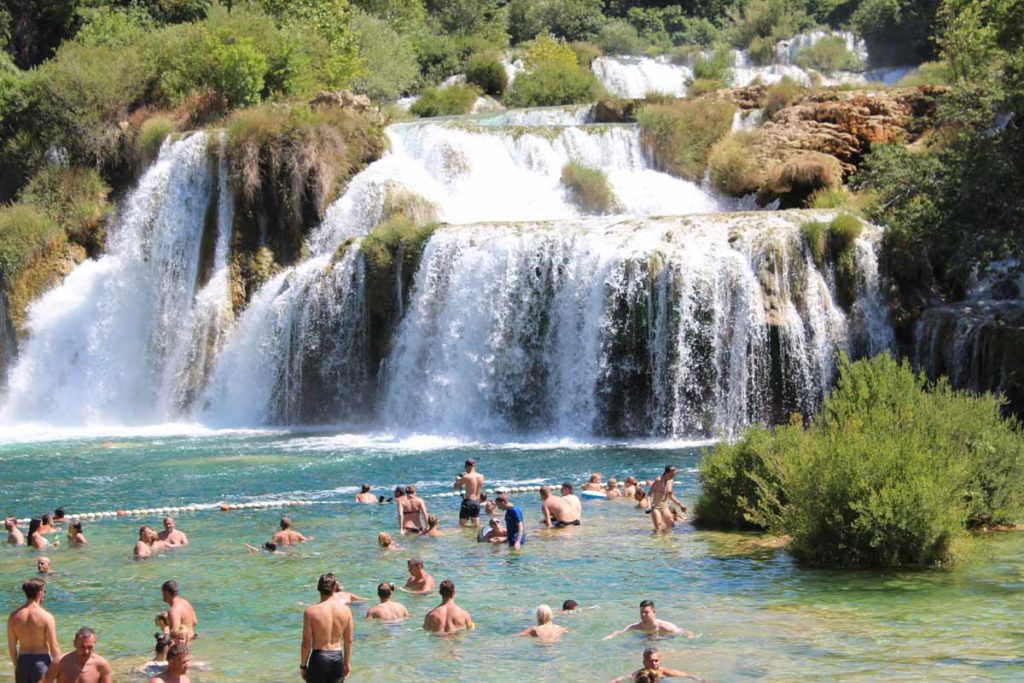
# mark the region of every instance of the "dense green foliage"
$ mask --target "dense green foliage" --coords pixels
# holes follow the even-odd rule
[[[797,53],[795,60],[797,64],[803,67],[825,72],[846,71],[856,70],[862,66],[858,57],[848,49],[843,38],[838,36],[830,36],[820,40],[814,44],[804,48]]]
[[[656,168],[688,180],[698,181],[703,175],[712,146],[720,139],[729,133],[736,108],[732,103],[720,100],[693,100],[644,105],[637,114],[637,121],[640,127],[642,144],[651,156]]]
[[[63,239],[64,233],[60,226],[43,211],[34,206],[20,204],[0,209],[0,275],[7,286],[14,282],[27,263],[55,240]]]
[[[48,166],[35,175],[22,191],[19,199],[20,203],[35,207],[66,232],[68,236],[76,242],[97,251],[102,241],[95,233],[102,230],[102,222],[109,209],[107,199],[111,190],[94,169],[66,168]]]
[[[711,149],[708,160],[708,167],[711,184],[716,190],[728,196],[740,197],[756,192],[763,182],[763,166],[752,153],[752,133],[741,131],[718,141]]]
[[[504,66],[495,56],[479,54],[473,56],[467,61],[466,70],[466,82],[478,88],[485,94],[500,99],[504,94],[508,84],[508,76]]]
[[[595,214],[607,214],[614,211],[617,203],[614,192],[611,187],[606,174],[602,170],[590,168],[574,162],[570,162],[563,167],[561,177],[562,182],[569,191],[574,201],[584,213]]]
[[[420,98],[409,108],[412,114],[423,117],[449,116],[469,113],[480,92],[475,87],[466,85],[454,85],[444,88],[430,88],[424,91]]]
[[[526,59],[527,70],[515,79],[508,101],[515,106],[525,107],[538,106],[549,106],[591,102],[600,96],[602,89],[593,73],[581,65],[571,45],[545,34],[533,40],[528,47]]]
[[[394,29],[383,19],[361,11],[355,11],[352,16],[352,29],[356,37],[358,56],[362,63],[362,70],[351,84],[354,91],[365,94],[374,99],[386,101],[394,100],[413,90],[419,81],[420,71],[412,40]]]
[[[734,443],[722,443],[703,458],[700,476],[704,491],[695,508],[699,524],[719,528],[756,528],[791,536],[790,550],[798,560],[821,566],[929,566],[953,560],[957,542],[969,527],[1017,522],[1024,513],[1024,441],[1016,422],[1005,420],[1000,413],[1001,401],[992,395],[972,396],[954,391],[943,381],[931,386],[909,368],[885,355],[851,364],[843,360],[837,385],[806,431],[799,423],[774,430],[752,429]]]

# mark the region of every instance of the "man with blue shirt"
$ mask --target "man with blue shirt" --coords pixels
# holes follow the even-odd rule
[[[525,541],[525,526],[523,514],[519,507],[510,502],[507,492],[502,492],[497,495],[496,500],[497,505],[501,510],[505,511],[505,519],[508,543],[511,549],[520,549]]]

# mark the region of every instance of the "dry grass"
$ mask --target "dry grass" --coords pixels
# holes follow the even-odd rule
[[[724,100],[701,99],[697,100],[682,100],[661,104],[649,104],[642,107],[636,115],[641,131],[641,140],[654,165],[657,169],[687,180],[699,181],[704,172],[711,147],[730,131],[736,106]]]
[[[764,173],[760,162],[754,157],[751,143],[754,136],[750,132],[741,131],[720,140],[712,147],[708,160],[708,167],[711,184],[716,190],[728,196],[741,197],[757,191],[764,181]]]
[[[618,202],[605,174],[602,170],[590,168],[571,161],[563,167],[561,176],[562,182],[568,189],[574,201],[585,213],[600,215],[612,213],[616,210]]]

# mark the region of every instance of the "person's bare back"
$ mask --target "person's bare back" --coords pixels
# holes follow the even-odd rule
[[[393,622],[402,620],[409,617],[409,612],[405,606],[390,599],[396,587],[391,583],[382,583],[378,585],[377,592],[381,602],[367,610],[366,619],[375,619],[384,622]]]
[[[334,594],[339,590],[333,573],[322,574],[318,582],[320,602],[304,610],[300,668],[304,679],[310,676],[310,680],[321,682],[340,682],[349,675],[353,637],[353,622],[350,609],[339,600],[334,599]]]
[[[454,584],[449,579],[441,582],[440,591],[442,603],[427,614],[424,619],[423,628],[428,632],[444,634],[453,634],[463,630],[473,630],[475,626],[468,612],[456,605],[454,600],[455,590]]]

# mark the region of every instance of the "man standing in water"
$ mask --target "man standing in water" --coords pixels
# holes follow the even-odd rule
[[[149,683],[191,683],[191,678],[186,674],[190,663],[188,646],[184,643],[176,642],[168,649],[167,656],[168,667],[162,674],[149,679]]]
[[[300,671],[303,679],[310,683],[341,683],[349,675],[352,654],[353,632],[353,620],[349,608],[333,597],[338,590],[334,573],[325,573],[319,577],[317,589],[320,596],[319,603],[307,608],[303,614],[303,627],[300,658]]]
[[[459,515],[460,526],[479,526],[481,493],[484,485],[484,476],[475,470],[476,463],[474,459],[466,459],[465,464],[465,472],[459,475],[455,480],[453,489],[464,489]]]
[[[112,683],[112,672],[109,663],[102,657],[95,654],[96,636],[94,630],[88,627],[83,627],[78,630],[74,638],[75,650],[61,657],[59,661],[48,669],[46,676],[42,679],[42,683]]]
[[[367,611],[366,619],[376,619],[386,623],[395,622],[409,617],[409,613],[406,607],[400,603],[392,601],[391,597],[395,589],[395,585],[391,583],[382,583],[378,585],[377,593],[381,603],[372,607]]]
[[[545,485],[540,488],[539,496],[542,502],[542,510],[544,523],[547,528],[563,528],[569,526],[580,526],[580,520],[573,507],[568,501],[561,497],[552,496],[550,486]]]
[[[364,504],[378,504],[378,497],[371,492],[371,487],[368,483],[361,484],[361,490],[356,496],[356,502]]]
[[[183,546],[188,545],[189,542],[185,533],[176,528],[175,520],[171,517],[164,517],[163,522],[164,530],[158,534],[158,540],[165,542],[170,547]]]
[[[461,630],[473,630],[475,626],[468,612],[457,605],[454,600],[455,592],[455,587],[453,582],[449,580],[443,580],[439,590],[442,600],[441,604],[429,612],[424,619],[423,628],[429,632],[445,634],[453,634]]]
[[[56,636],[55,618],[41,606],[45,595],[45,582],[37,577],[22,583],[22,589],[26,597],[26,602],[19,608],[10,614],[7,623],[7,637],[9,654],[15,669],[15,679],[17,683],[36,683],[40,681],[53,661],[60,659],[61,654]]]
[[[25,537],[18,527],[17,519],[13,517],[9,517],[5,519],[5,527],[8,533],[7,540],[7,544],[15,546],[25,545]]]
[[[430,593],[433,589],[435,584],[434,578],[425,571],[424,564],[420,558],[412,558],[407,561],[409,575],[406,583],[402,590],[409,593],[423,595]]]
[[[308,540],[312,540],[312,537],[307,537],[292,528],[292,523],[289,517],[282,517],[279,522],[280,530],[272,536],[271,542],[278,546],[288,546],[295,545]]]
[[[674,495],[672,488],[676,469],[674,465],[667,465],[662,475],[655,479],[652,484],[649,493],[651,504],[651,519],[655,532],[670,530],[674,525],[674,518],[669,503],[674,502],[685,512],[686,508]]]
[[[656,677],[652,680],[657,680],[660,678],[688,678],[702,682],[706,680],[699,676],[687,672],[661,667],[660,663],[661,661],[659,649],[652,647],[644,650],[643,655],[643,667],[631,674],[620,676],[612,680],[611,683],[623,683],[629,681],[636,681],[641,673],[647,671],[655,673]]]
[[[640,620],[603,638],[603,640],[608,640],[630,631],[637,631],[652,635],[685,634],[687,638],[694,639],[696,635],[679,627],[672,623],[656,618],[655,603],[651,600],[643,600],[640,604]]]
[[[498,508],[505,512],[505,524],[507,536],[507,541],[510,548],[516,550],[520,549],[525,541],[525,526],[523,514],[519,508],[510,501],[508,494],[503,492],[499,494],[496,498]]]
[[[198,623],[196,614],[190,602],[179,595],[179,587],[175,580],[168,580],[162,586],[162,592],[163,600],[169,605],[168,614],[171,636],[180,634],[186,643],[195,637],[195,628]]]

